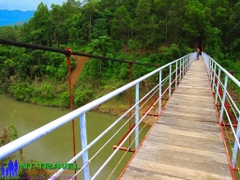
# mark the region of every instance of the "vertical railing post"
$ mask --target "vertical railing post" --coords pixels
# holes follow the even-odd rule
[[[213,85],[213,78],[214,68],[214,64],[213,66],[214,63],[212,59],[211,62],[211,85]]]
[[[169,69],[169,98],[170,100],[171,92],[171,88],[172,74],[171,76],[172,72],[172,64],[170,64]]]
[[[232,167],[235,168],[237,155],[239,150],[238,143],[239,145],[240,131],[240,122],[239,124],[240,119],[240,115],[239,114],[238,122],[238,126],[236,131],[236,135],[237,139],[235,139],[233,151],[232,160]]]
[[[225,78],[224,86],[223,97],[221,103],[220,119],[220,123],[222,123],[224,109],[226,96],[227,88],[228,79],[228,75],[226,73]]]
[[[186,73],[186,56],[184,59],[184,77]]]
[[[221,78],[220,80],[221,72],[220,66],[218,70],[217,84],[215,95],[215,103],[217,106],[217,102],[219,94],[219,86]]]
[[[210,58],[209,63],[209,69],[210,81],[212,84],[212,60]]]
[[[181,75],[182,79],[184,75],[184,64],[185,56],[182,60],[182,77]]]
[[[176,68],[175,81],[175,91],[177,87],[178,75],[178,61],[176,61]]]
[[[136,114],[135,112],[135,125],[137,125],[139,120],[139,83],[137,83],[136,86],[136,94],[135,101],[136,105],[135,110]],[[137,126],[135,130],[135,149],[137,149],[139,144],[139,126]]]
[[[208,66],[207,61],[207,56],[204,52],[204,60],[206,68],[208,68],[208,67],[207,64]]]
[[[210,79],[210,59],[209,61],[210,57],[206,55],[207,56],[206,61],[207,65],[206,63],[207,67],[207,72]]]
[[[158,114],[160,115],[162,108],[162,70],[160,70],[159,73],[159,103]]]
[[[206,53],[202,52],[202,58],[203,56],[202,60],[203,58],[203,62],[206,68],[205,58],[205,54]]]
[[[86,121],[86,113],[84,113],[80,115],[80,134],[82,149],[84,149],[87,145],[87,138]],[[89,180],[90,178],[89,168],[89,164],[88,164],[84,167],[83,171],[84,175],[84,180]],[[88,163],[88,150],[86,150],[83,154],[82,156],[82,160],[83,166],[87,163]]]
[[[216,62],[214,65],[214,72],[213,70],[214,74],[212,85],[212,91],[214,92],[215,83],[216,73]]]
[[[180,82],[181,80],[182,74],[181,70],[182,72],[182,57],[180,60]]]
[[[183,62],[184,66],[183,68],[184,70],[183,76],[185,76],[186,72],[186,60],[187,58],[185,56],[184,60],[184,64]]]
[[[211,81],[211,65],[210,56],[208,59],[208,72],[209,78]]]

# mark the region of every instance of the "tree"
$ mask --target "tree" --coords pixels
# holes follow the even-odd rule
[[[232,38],[231,36],[232,43],[231,41],[230,47],[231,53],[236,53],[238,56],[239,58],[240,40],[240,20],[239,22],[240,14],[240,2],[237,2],[234,6],[233,12],[231,16],[230,15],[230,19],[233,23],[232,22],[233,26],[232,33],[231,32]]]
[[[208,8],[203,6],[198,0],[193,0],[195,1],[190,1],[186,8],[186,11],[184,17],[185,20],[182,28],[185,38],[188,38],[189,45],[191,46],[192,43],[192,47],[195,48],[195,43],[202,40],[204,33],[204,29],[209,22],[208,19]]]
[[[91,38],[93,40],[99,38],[101,36],[106,36],[107,34],[107,25],[108,27],[107,19],[103,18],[99,18],[94,21],[94,25],[92,29]]]
[[[88,44],[89,44],[91,39],[90,36],[91,38],[92,27],[92,23],[94,20],[96,15],[96,17],[97,17],[99,13],[98,14],[97,8],[98,4],[98,0],[86,0],[86,4],[82,7],[81,11],[83,15],[82,18],[82,23],[84,23],[84,25],[83,29],[86,29],[86,33],[85,31],[87,38]]]
[[[3,26],[5,27],[0,27],[0,38],[14,40],[16,41],[17,39],[17,31],[11,26]]]
[[[53,4],[52,3],[51,8],[50,14],[53,20],[54,24],[54,40],[56,47],[59,47],[59,40],[58,36],[59,36],[58,32],[59,32],[58,30],[60,26],[61,25],[62,25],[65,20],[63,17],[64,13],[64,12],[60,5],[57,5]]]
[[[150,2],[147,0],[139,0],[139,2],[135,11],[136,15],[136,17],[134,20],[133,26],[135,33],[136,39],[141,45],[144,51],[148,45],[147,43],[149,38],[150,38],[149,34],[150,28]]]
[[[111,33],[116,39],[120,39],[122,43],[126,43],[127,38],[129,38],[131,30],[132,20],[130,17],[129,13],[126,8],[122,5],[121,7],[117,8],[115,12],[114,11],[114,16],[112,20],[111,21]]]
[[[29,34],[31,41],[32,39],[33,43],[46,46],[51,46],[54,38],[53,37],[53,29],[54,25],[53,20],[50,15],[50,14],[46,4],[45,6],[42,2],[38,5],[36,12],[35,10],[34,16],[29,23],[31,29],[30,36]]]

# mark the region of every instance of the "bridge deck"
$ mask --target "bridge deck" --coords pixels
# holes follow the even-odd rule
[[[215,109],[214,108],[213,99],[205,67],[203,61],[199,60],[200,61],[194,61],[186,75],[174,93],[163,113],[146,139],[141,147],[132,160],[121,178],[122,180],[145,179],[160,179],[166,180],[175,179],[202,180],[215,179],[228,180],[232,179],[227,159],[226,153],[220,132]]]

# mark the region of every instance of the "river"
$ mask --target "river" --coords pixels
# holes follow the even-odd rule
[[[2,133],[2,127],[4,126],[13,124],[19,132],[19,137],[38,128],[43,125],[44,125],[69,112],[69,110],[62,110],[59,108],[46,107],[17,101],[12,98],[5,95],[0,95],[0,137]],[[73,156],[71,123],[67,123],[67,124],[59,128],[53,132],[23,148],[24,161],[27,162],[34,160],[41,162],[56,163],[67,163]],[[90,142],[118,118],[116,116],[94,112],[89,112],[87,115],[87,130],[88,142]],[[116,144],[122,137],[127,130],[127,128],[119,135],[117,135],[90,163],[90,174],[93,175],[100,166],[104,163],[106,159],[114,150],[112,146]],[[97,179],[106,179],[117,164],[119,160],[125,152],[123,151],[119,151],[116,157],[111,161],[109,163]],[[117,131],[120,126],[118,126],[113,129],[95,145],[89,150],[89,157],[92,157],[107,140]],[[130,158],[133,153],[127,153],[122,163],[118,167],[111,177],[110,179],[116,179]],[[79,123],[78,119],[75,119],[76,145],[77,152],[80,152],[80,146]],[[81,157],[77,162],[78,166],[81,167]],[[143,132],[146,133],[147,129]]]

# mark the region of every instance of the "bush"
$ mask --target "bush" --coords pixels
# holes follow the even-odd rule
[[[70,97],[69,92],[66,91],[66,92],[61,93],[60,95],[60,99],[59,106],[62,108],[66,108],[70,107]]]
[[[54,88],[51,84],[42,84],[44,85],[40,86],[39,90],[41,97],[42,97],[46,99],[50,99],[54,98],[54,91],[55,93]]]
[[[93,90],[91,89],[87,89],[83,90],[77,89],[74,94],[75,99],[74,100],[74,106],[78,107],[88,103],[88,102],[93,96]]]
[[[27,101],[31,98],[31,94],[32,90],[30,88],[26,87],[25,86],[21,84],[17,84],[17,85],[10,86],[10,93],[12,93],[14,98],[18,100]]]

